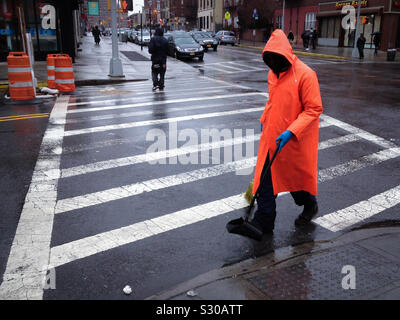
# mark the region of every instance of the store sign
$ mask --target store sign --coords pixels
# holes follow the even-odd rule
[[[337,10],[341,10],[344,6],[352,6],[357,9],[359,1],[339,1],[341,2],[336,2],[336,8]],[[368,3],[368,1],[366,0],[362,0],[361,3],[361,7],[367,7]]]
[[[99,15],[99,3],[97,2],[93,2],[89,1],[88,4],[88,14],[91,15]]]
[[[56,29],[56,11],[54,6],[50,5],[44,5],[41,9],[41,14],[43,15],[42,20],[42,29],[46,29],[44,30],[51,29]]]

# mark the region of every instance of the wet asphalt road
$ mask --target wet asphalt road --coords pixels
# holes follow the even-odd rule
[[[385,202],[387,191],[399,185],[399,112],[400,64],[344,62],[339,60],[299,57],[316,71],[320,82],[325,117],[321,123],[320,136],[319,169],[325,174],[319,185],[319,217],[348,208],[345,215],[359,218],[356,222],[333,231],[323,226],[323,221],[297,230],[292,223],[301,210],[287,194],[277,198],[277,217],[274,235],[257,242],[226,233],[225,223],[243,213],[237,200],[247,187],[252,175],[239,175],[227,164],[222,151],[220,156],[208,153],[209,164],[184,164],[167,159],[165,164],[150,165],[145,157],[154,141],[145,141],[148,134],[165,134],[167,147],[176,148],[170,140],[173,132],[171,126],[178,119],[177,132],[183,135],[176,147],[180,147],[187,142],[185,134],[196,134],[191,142],[200,145],[201,129],[249,129],[248,134],[260,134],[259,118],[267,98],[267,70],[257,51],[223,46],[216,52],[211,51],[205,54],[204,62],[185,61],[168,69],[165,93],[151,93],[151,81],[110,86],[81,87],[69,99],[60,163],[62,178],[58,180],[56,212],[52,229],[50,259],[56,266],[57,290],[45,290],[43,299],[142,299],[213,269],[266,253],[279,247],[332,238],[352,228],[384,221],[398,220],[400,206],[394,202]],[[35,131],[21,131],[7,123],[0,123],[4,150],[2,160],[4,176],[9,177],[1,183],[1,197],[6,203],[1,235],[0,272],[4,272],[23,202],[33,170],[46,123],[46,118],[27,120]],[[363,216],[373,202],[380,208],[377,214],[367,217]],[[131,297],[124,296],[122,289],[127,283],[134,289]],[[205,220],[192,220],[185,212],[198,212]],[[242,152],[250,158],[256,156],[247,145]],[[256,136],[251,142],[256,154],[259,142]],[[251,161],[242,160],[241,165],[251,167]],[[39,107],[49,113],[49,105]],[[396,188],[393,198],[400,197]],[[376,199],[371,202],[362,202],[371,198]],[[18,147],[18,152],[9,152]],[[166,214],[175,214],[164,219]]]

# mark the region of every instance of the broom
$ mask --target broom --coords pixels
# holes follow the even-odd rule
[[[250,204],[253,196],[252,190],[253,188],[253,182],[252,180],[249,184],[249,185],[246,191],[243,196],[244,196],[244,197],[249,204]]]

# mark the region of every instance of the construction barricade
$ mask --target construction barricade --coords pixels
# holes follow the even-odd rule
[[[75,91],[74,76],[72,64],[72,59],[66,54],[57,54],[55,58],[55,87],[61,92],[70,92]]]
[[[46,59],[47,63],[48,88],[53,89],[57,88],[56,87],[55,82],[55,59],[57,55],[58,54],[48,54]]]
[[[32,70],[31,68],[29,56],[24,52],[10,52],[7,58],[8,68],[9,91],[11,100],[27,100],[34,99],[36,95],[35,93],[35,89]]]

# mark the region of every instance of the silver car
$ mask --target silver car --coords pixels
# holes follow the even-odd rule
[[[219,44],[231,44],[233,47],[236,43],[236,41],[237,39],[234,32],[230,31],[221,30],[216,33],[215,38],[218,40]]]

